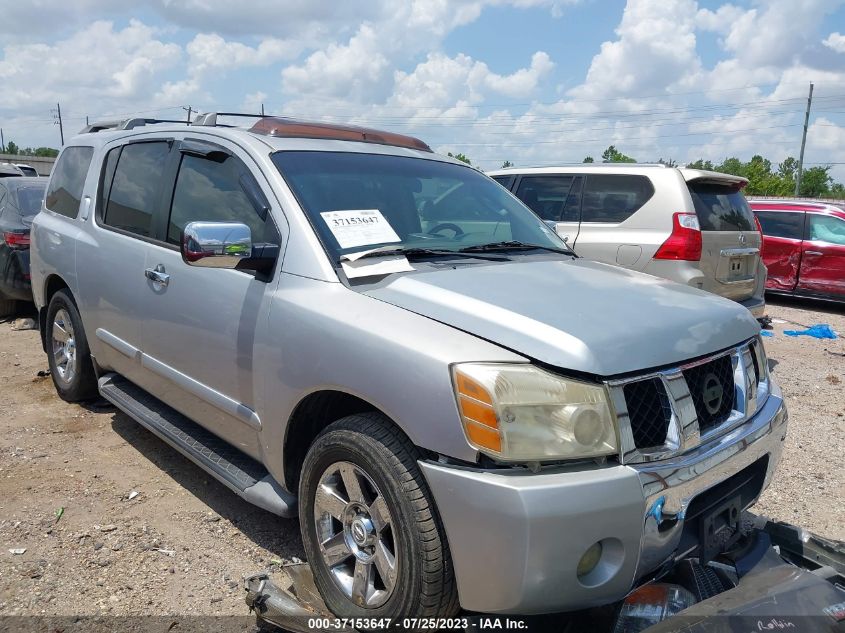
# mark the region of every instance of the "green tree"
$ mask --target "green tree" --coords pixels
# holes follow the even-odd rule
[[[452,154],[450,151],[447,155],[465,163],[469,165],[472,165],[471,161],[464,153]]]
[[[514,166],[515,165],[508,160],[505,160],[502,165],[501,169],[509,168]]]
[[[6,153],[9,154],[19,154],[19,148],[13,141],[9,141],[6,146]]]
[[[845,186],[841,183],[836,182],[831,186],[830,191],[830,197],[839,200],[845,200]]]
[[[714,166],[712,162],[708,160],[699,159],[695,161],[687,164],[686,167],[690,169],[708,170],[710,171],[714,170]]]
[[[612,144],[602,154],[603,163],[637,163],[636,159],[625,155],[617,150]]]
[[[662,157],[657,160],[658,165],[659,164],[666,165],[666,166],[671,167],[677,167],[677,163],[674,159],[670,159],[672,158],[664,160]]]
[[[799,195],[803,197],[824,197],[830,195],[831,187],[833,180],[829,173],[832,165],[816,166],[803,170],[801,180]]]
[[[595,162],[593,157],[591,156],[586,156],[583,160],[582,162],[585,163],[593,163]]]

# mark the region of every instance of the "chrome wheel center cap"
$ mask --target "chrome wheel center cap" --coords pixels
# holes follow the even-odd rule
[[[355,543],[359,547],[365,547],[372,544],[375,540],[375,531],[371,520],[365,516],[358,516],[350,523],[350,533]]]

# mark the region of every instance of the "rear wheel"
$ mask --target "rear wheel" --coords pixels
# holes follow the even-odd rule
[[[98,395],[96,375],[79,313],[73,300],[67,291],[61,290],[53,295],[47,310],[46,333],[48,360],[53,381],[59,396],[69,402],[79,402],[93,399]]]
[[[458,604],[452,566],[444,531],[426,483],[417,464],[420,452],[382,414],[366,413],[347,417],[327,427],[310,448],[304,462],[300,485],[300,520],[304,546],[319,590],[329,609],[336,615],[347,617],[447,617],[457,612]]]

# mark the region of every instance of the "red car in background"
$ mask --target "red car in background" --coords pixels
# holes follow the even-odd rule
[[[796,201],[749,200],[750,205],[759,222],[764,236],[762,252],[763,260],[768,269],[767,290],[774,292],[845,301],[845,210],[841,207],[824,203]]]

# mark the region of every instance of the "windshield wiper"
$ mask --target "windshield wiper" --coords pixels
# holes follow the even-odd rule
[[[570,249],[564,249],[548,246],[527,243],[515,240],[497,242],[470,246],[459,249],[459,252],[466,253],[517,250],[542,250],[569,255],[574,255],[574,251]]]
[[[465,252],[464,249],[457,251],[445,249],[436,249],[413,247],[403,247],[399,248],[387,247],[382,247],[362,252],[345,254],[340,257],[341,261],[355,261],[366,258],[388,256],[404,255],[409,259],[420,259],[430,257],[456,257],[480,259],[491,261],[508,261],[508,258],[503,256],[483,255],[472,252]]]

